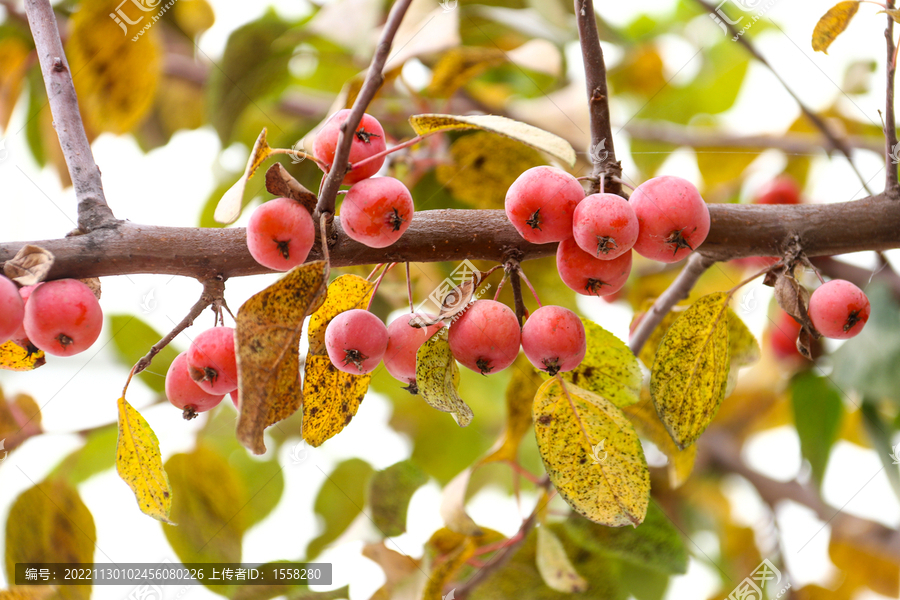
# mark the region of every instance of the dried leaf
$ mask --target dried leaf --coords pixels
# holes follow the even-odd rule
[[[790,315],[799,323],[809,330],[817,340],[819,336],[808,315],[809,300],[810,296],[809,292],[791,273],[782,271],[776,280],[774,290],[776,300],[781,308]]]
[[[482,531],[470,516],[465,512],[465,498],[472,471],[471,467],[462,471],[447,484],[443,490],[439,512],[447,528],[457,533],[468,536],[477,536],[482,535]]]
[[[119,432],[116,464],[118,474],[132,489],[142,512],[164,523],[173,524],[169,519],[172,506],[172,496],[168,478],[161,459],[158,438],[142,415],[122,397],[118,401],[118,424]]]
[[[674,321],[659,346],[651,372],[650,390],[654,405],[663,423],[677,445],[683,449],[693,444],[711,422],[724,398],[730,366],[726,310],[729,297],[725,292],[718,292],[700,298]]]
[[[570,166],[574,166],[576,159],[576,153],[569,143],[561,137],[525,123],[497,115],[484,115],[464,116],[440,114],[423,114],[410,117],[410,124],[418,135],[425,135],[441,131],[475,129],[481,129],[512,138],[558,158]]]
[[[554,590],[566,593],[585,592],[588,588],[588,582],[578,574],[568,557],[561,541],[548,527],[541,526],[537,528],[536,566],[543,580],[547,586]]]
[[[815,51],[821,51],[827,54],[827,50],[831,44],[846,28],[853,17],[857,12],[859,8],[859,1],[842,1],[835,5],[824,14],[816,24],[812,37],[812,46]]]
[[[513,461],[517,460],[519,446],[522,438],[532,425],[531,405],[538,388],[542,385],[543,379],[534,369],[524,354],[520,354],[511,368],[512,374],[506,392],[506,401],[507,411],[506,426],[503,436],[497,443],[491,453],[481,460],[480,464],[498,461]]]
[[[214,218],[219,223],[228,224],[237,220],[241,213],[244,193],[247,183],[262,163],[272,152],[266,140],[267,129],[263,128],[253,147],[244,172],[240,179],[223,195],[215,209]]]
[[[20,346],[12,341],[8,341],[0,346],[0,369],[16,371],[29,371],[42,366],[46,363],[44,352],[36,348],[31,351]]]
[[[472,410],[459,396],[457,390],[460,376],[458,367],[449,346],[447,329],[443,328],[426,341],[417,351],[416,368],[416,381],[420,395],[429,405],[438,410],[451,413],[455,421],[462,427],[469,425],[474,416]]]
[[[274,163],[267,171],[265,177],[265,184],[268,192],[278,197],[285,197],[290,198],[300,203],[311,214],[315,211],[318,199],[316,195],[307,189],[288,173],[281,163]]]
[[[34,285],[44,280],[52,267],[55,258],[52,253],[38,246],[28,244],[22,247],[15,256],[4,264],[3,270],[5,275],[22,286]]]
[[[325,292],[329,269],[325,262],[317,261],[295,267],[277,282],[250,298],[239,310],[236,320],[236,333],[240,415],[237,427],[237,437],[245,447],[258,454],[265,453],[263,434],[265,428],[295,413],[302,403],[302,394],[299,373],[299,344],[304,320],[309,313],[315,309]]]
[[[442,300],[442,305],[438,315],[430,317],[421,313],[416,313],[411,316],[408,323],[411,327],[421,328],[430,326],[454,317],[467,309],[476,289],[480,282],[483,275],[480,271],[475,271],[472,278],[449,290]]]
[[[85,284],[91,291],[98,300],[100,300],[102,292],[100,279],[95,277],[96,278],[91,278],[79,279],[79,281]]]
[[[553,377],[542,385],[535,398],[533,412],[538,448],[551,481],[564,499],[575,511],[592,521],[610,526],[639,525],[646,515],[650,489],[649,473],[639,439],[632,426],[621,410],[602,397]]]

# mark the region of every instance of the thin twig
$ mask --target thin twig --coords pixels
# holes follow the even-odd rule
[[[114,226],[117,222],[105,198],[99,169],[95,162],[79,111],[78,102],[69,67],[63,48],[54,12],[49,0],[25,0],[25,12],[33,35],[55,128],[77,198],[78,226],[80,232],[86,233],[99,228]]]
[[[393,39],[412,0],[397,0],[391,10],[385,25],[374,56],[367,72],[366,77],[347,119],[341,126],[337,142],[337,149],[330,170],[324,180],[318,202],[317,211],[322,214],[334,215],[336,196],[347,170],[349,155],[354,135],[365,111],[384,81],[383,69],[392,45]]]
[[[894,21],[892,16],[888,13],[885,34],[886,41],[887,59],[886,71],[887,75],[885,117],[885,158],[886,172],[885,195],[894,200],[900,200],[900,182],[898,182],[898,168],[896,156],[900,153],[900,148],[898,144],[895,119],[895,106],[894,97],[895,91],[896,51],[893,36],[893,29]],[[895,0],[887,0],[887,9],[893,9]]]
[[[685,266],[673,282],[657,299],[640,321],[631,336],[629,346],[634,354],[638,355],[653,331],[671,309],[681,300],[687,297],[698,280],[714,262],[701,254],[692,253]]]

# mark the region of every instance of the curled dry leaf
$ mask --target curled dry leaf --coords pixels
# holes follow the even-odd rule
[[[88,286],[88,287],[99,301],[101,297],[101,283],[99,278],[87,278],[85,279],[80,279],[81,282]]]
[[[450,319],[464,311],[468,306],[483,275],[480,271],[476,271],[472,278],[449,290],[442,300],[442,306],[438,315],[431,317],[424,317],[420,315],[412,315],[408,323],[412,327],[420,328],[433,325],[443,320]]]
[[[229,224],[237,220],[241,212],[244,192],[248,181],[266,158],[270,155],[272,150],[267,143],[266,138],[267,131],[264,127],[253,147],[244,172],[240,179],[222,196],[214,212],[214,218],[218,223]]]
[[[312,214],[315,210],[318,199],[316,195],[301,184],[292,176],[287,171],[281,163],[274,163],[267,171],[265,177],[265,184],[268,192],[278,197],[285,197],[290,198],[298,202]]]
[[[6,276],[22,286],[34,285],[44,280],[52,267],[55,258],[52,253],[38,246],[28,244],[22,247],[15,256],[4,264],[3,271]]]

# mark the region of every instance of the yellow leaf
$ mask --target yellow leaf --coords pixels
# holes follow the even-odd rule
[[[424,135],[441,131],[475,129],[481,129],[512,138],[558,158],[570,166],[574,166],[576,159],[576,153],[569,143],[561,137],[530,125],[504,117],[495,115],[482,115],[464,116],[441,114],[422,114],[410,117],[409,122],[418,135]]]
[[[554,590],[566,593],[585,592],[588,587],[588,582],[582,577],[577,572],[566,554],[564,546],[557,536],[546,526],[537,527],[536,567],[547,586]]]
[[[761,354],[759,343],[740,318],[732,309],[728,308],[726,312],[729,346],[730,367],[728,374],[725,397],[729,397],[736,387],[738,374],[741,367],[749,366],[759,361]]]
[[[45,364],[45,356],[43,351],[36,348],[34,352],[30,352],[12,341],[8,341],[0,346],[0,369],[19,371],[29,371],[37,368]]]
[[[143,416],[122,397],[118,401],[118,427],[119,431],[116,462],[118,474],[132,489],[142,512],[162,522],[172,524],[169,518],[172,506],[172,496],[168,478],[162,463],[157,437]]]
[[[471,408],[459,397],[457,390],[460,377],[458,367],[449,347],[447,328],[443,328],[423,344],[417,352],[416,365],[416,381],[420,395],[429,405],[438,410],[450,413],[459,426],[464,427],[471,422],[473,415]]]
[[[309,348],[305,366],[303,385],[303,437],[310,445],[316,447],[342,430],[355,415],[367,391],[371,374],[357,375],[340,371],[334,367],[327,355],[324,341],[326,328],[334,317],[348,310],[366,307],[372,295],[374,284],[356,275],[347,274],[337,277],[328,287],[326,296],[320,308],[311,315],[308,326]]]
[[[610,526],[639,525],[646,515],[650,490],[649,472],[640,442],[631,424],[621,410],[602,397],[569,383],[564,385],[559,378],[552,378],[542,385],[534,400],[533,414],[538,447],[550,480],[569,505],[581,515],[595,522]]]
[[[762,151],[748,148],[720,147],[705,147],[699,146],[695,148],[698,167],[702,176],[705,189],[711,192],[722,186],[732,189],[739,190],[744,172],[749,165],[754,162]]]
[[[842,1],[835,5],[824,14],[816,24],[812,37],[812,46],[815,51],[821,51],[827,54],[827,50],[831,44],[846,28],[853,17],[857,12],[859,8],[859,1]]]
[[[174,18],[177,24],[188,37],[195,38],[201,33],[212,27],[215,21],[215,16],[212,8],[206,0],[180,0],[174,4],[173,12]]]
[[[506,399],[507,413],[506,426],[503,436],[495,445],[494,450],[486,457],[482,459],[481,464],[499,461],[516,461],[518,454],[518,449],[522,438],[532,425],[531,410],[532,401],[543,380],[524,355],[520,354],[511,370],[512,374],[506,390]]]
[[[161,70],[161,58],[157,28],[151,28],[143,32],[137,40],[133,40],[143,26],[150,21],[152,15],[146,15],[130,6],[123,7],[123,11],[132,10],[131,19],[143,18],[139,25],[124,29],[109,16],[116,9],[108,0],[87,0],[79,4],[79,8],[72,16],[66,50],[80,108],[89,136],[93,137],[102,132],[123,133],[129,132],[139,124],[152,106]]]
[[[662,319],[650,335],[639,353],[638,357],[645,366],[652,367],[660,343],[671,325],[687,307],[674,306]],[[645,310],[642,316],[646,314]]]
[[[244,193],[247,183],[272,151],[266,140],[267,130],[263,128],[254,145],[242,176],[232,187],[228,189],[219,201],[214,212],[215,221],[225,224],[229,224],[237,220],[241,213]]]
[[[20,587],[14,590],[4,591],[0,591],[0,600],[42,600],[51,597],[54,592],[52,586],[30,586],[26,587]]]
[[[713,419],[724,397],[730,368],[728,332],[726,312],[729,296],[723,292],[717,292],[699,299],[676,319],[660,343],[651,371],[650,390],[655,407],[663,423],[677,445],[682,449],[692,445]]]
[[[844,572],[851,590],[866,587],[883,596],[894,598],[900,596],[900,566],[894,562],[858,546],[839,542],[832,538],[829,547],[829,555],[833,563]]]
[[[422,596],[422,600],[444,600],[443,589],[452,579],[457,572],[474,554],[476,547],[475,541],[470,537],[466,537],[464,541],[442,562],[433,569],[429,575],[428,581]]]
[[[559,374],[563,379],[599,395],[620,408],[639,402],[643,377],[637,359],[625,343],[615,336],[590,320],[582,319],[585,329],[587,341],[587,351],[584,360],[575,370]]]
[[[302,403],[302,394],[299,373],[299,344],[304,320],[311,311],[315,310],[325,292],[329,269],[325,262],[317,261],[295,267],[280,280],[247,300],[239,310],[236,320],[236,333],[239,392],[241,412],[237,427],[237,438],[246,447],[258,455],[265,452],[263,433],[265,428],[295,413]]]
[[[468,46],[460,46],[446,51],[434,66],[432,72],[432,80],[428,88],[428,93],[436,97],[449,98],[461,87],[488,69],[506,62],[506,55],[500,50],[495,48]]]
[[[7,130],[12,112],[21,92],[28,65],[27,59],[31,51],[22,38],[14,36],[8,36],[0,41],[0,129]]]
[[[623,408],[624,412],[640,436],[652,442],[662,452],[669,458],[667,469],[670,486],[674,489],[679,487],[685,482],[692,472],[696,456],[696,445],[692,445],[684,450],[678,448],[659,419],[648,393],[639,403]]]

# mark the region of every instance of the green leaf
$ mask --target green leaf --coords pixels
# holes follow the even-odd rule
[[[116,455],[116,463],[118,474],[129,486],[135,494],[139,506],[142,512],[165,523],[172,523],[169,519],[172,506],[172,493],[166,470],[163,466],[157,437],[143,416],[122,397],[118,401],[118,439]]]
[[[637,359],[625,343],[615,336],[590,320],[582,319],[587,337],[587,350],[585,358],[575,370],[559,374],[562,378],[582,388],[598,394],[620,408],[639,402],[642,382],[642,373]]]
[[[872,399],[864,398],[861,408],[864,426],[874,449],[882,463],[890,484],[896,496],[900,499],[900,469],[894,461],[894,456],[900,455],[900,447],[896,452],[892,445],[892,435],[894,431],[893,425],[879,413],[876,403]]]
[[[130,369],[149,351],[151,347],[160,341],[163,336],[139,318],[133,315],[115,314],[109,316],[110,329],[118,333],[112,339],[117,358],[122,365]],[[165,374],[174,359],[178,356],[178,351],[170,344],[163,348],[154,358],[150,368],[140,373],[137,377],[154,391],[160,394],[165,394]]]
[[[820,51],[826,54],[829,47],[834,40],[844,31],[859,8],[859,1],[843,1],[835,5],[822,16],[815,26],[812,37],[812,46],[815,51]]]
[[[635,600],[664,600],[670,580],[670,575],[631,562],[620,561],[620,585],[629,592]]]
[[[327,545],[336,540],[361,512],[365,503],[365,496],[369,481],[375,471],[366,461],[356,458],[343,461],[337,465],[324,482],[317,495],[314,507],[316,514],[324,519],[325,530],[308,544],[306,554],[308,560],[317,557]]]
[[[114,467],[116,463],[116,450],[118,431],[116,426],[111,425],[94,430],[88,435],[84,445],[67,456],[54,470],[51,474],[65,479],[73,485],[82,483],[95,475]]]
[[[570,166],[574,166],[576,159],[576,153],[569,143],[561,137],[525,123],[497,115],[483,115],[463,116],[443,114],[423,114],[410,117],[409,122],[418,135],[426,135],[442,131],[476,129],[481,129],[512,138],[558,158]]]
[[[565,531],[570,538],[582,547],[592,552],[597,552],[657,571],[672,574],[683,574],[687,572],[688,556],[683,540],[671,521],[654,502],[650,502],[643,524],[635,528],[612,528],[600,526],[588,520],[575,516],[569,517],[564,524]]]
[[[416,381],[422,399],[431,406],[443,412],[449,412],[460,426],[464,427],[471,423],[473,416],[472,410],[460,397],[457,391],[459,383],[459,369],[450,350],[447,328],[443,328],[424,343],[417,352]]]
[[[578,574],[568,557],[565,548],[559,538],[547,527],[542,526],[537,528],[536,560],[537,568],[545,584],[552,589],[565,593],[584,592],[588,587],[588,582]]]
[[[5,550],[5,565],[8,582],[14,580],[15,563],[57,562],[62,563],[93,563],[96,533],[93,517],[74,487],[62,480],[50,479],[32,487],[21,494],[11,506],[6,523]],[[56,597],[66,600],[88,600],[91,595],[92,585],[70,586],[66,585],[56,588]]]
[[[580,514],[593,521],[611,526],[639,525],[645,517],[650,491],[649,473],[641,444],[633,427],[621,410],[602,397],[552,377],[539,390],[534,400],[533,416],[538,447],[550,480],[569,505]]]
[[[844,408],[840,392],[834,388],[828,378],[819,376],[807,371],[796,375],[791,382],[790,388],[795,425],[800,441],[802,456],[810,462],[813,476],[818,484],[822,483],[831,449],[837,438],[844,412]]]
[[[372,519],[375,525],[385,537],[392,537],[405,533],[408,506],[412,496],[418,488],[427,483],[429,477],[414,463],[408,459],[394,464],[387,468],[374,474],[369,484],[368,495]]]
[[[726,312],[729,296],[722,291],[701,298],[675,320],[660,343],[651,372],[650,390],[654,404],[663,423],[677,445],[683,449],[693,444],[713,419],[725,395],[728,374],[730,369],[728,330]]]

